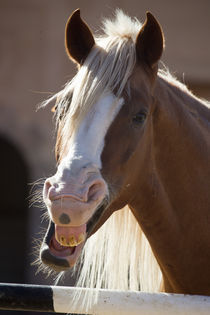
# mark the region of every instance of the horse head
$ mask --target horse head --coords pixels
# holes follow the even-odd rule
[[[41,249],[41,260],[58,271],[74,266],[88,237],[98,230],[114,211],[121,209],[133,199],[138,192],[135,187],[141,176],[143,183],[146,178],[148,169],[147,153],[150,148],[149,135],[152,131],[151,126],[152,114],[154,110],[154,103],[153,92],[157,74],[158,62],[162,54],[164,42],[162,31],[160,26],[152,14],[148,12],[146,20],[142,27],[138,21],[133,21],[133,29],[129,29],[127,17],[118,11],[118,19],[125,19],[120,23],[125,26],[121,33],[113,25],[105,24],[105,36],[95,38],[87,25],[80,17],[80,10],[76,10],[69,19],[66,26],[65,41],[67,54],[78,66],[78,73],[57,98],[56,108],[58,124],[56,151],[58,165],[56,174],[46,180],[43,191],[44,201],[47,207],[50,219],[50,224]]]

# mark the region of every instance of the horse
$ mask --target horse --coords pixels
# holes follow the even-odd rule
[[[160,69],[159,65],[165,44],[162,28],[154,16],[148,11],[143,26],[137,19],[133,19],[118,9],[113,18],[104,20],[101,35],[94,36],[88,25],[82,20],[79,9],[72,13],[66,25],[65,34],[65,45],[68,56],[78,67],[77,73],[71,81],[67,82],[63,89],[44,102],[44,106],[55,101],[55,115],[57,135],[55,150],[57,165],[56,173],[45,181],[43,189],[43,199],[49,215],[49,225],[40,250],[40,257],[43,263],[53,270],[58,271],[72,270],[76,266],[79,271],[77,285],[95,288],[153,291],[176,293],[210,295],[210,157],[210,114],[208,102],[198,98],[182,83],[172,76],[167,69]]]

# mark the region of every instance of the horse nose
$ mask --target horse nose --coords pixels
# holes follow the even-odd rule
[[[80,171],[69,174],[69,177],[65,176],[65,179],[56,175],[46,180],[44,185],[43,196],[51,218],[54,223],[58,225],[67,225],[78,226],[87,222],[87,221],[92,215],[97,207],[102,201],[108,193],[107,186],[98,169],[91,167],[79,169]]]
[[[46,180],[44,187],[44,199],[48,199],[52,202],[58,199],[62,198],[70,198],[75,201],[84,202],[88,202],[88,200],[93,199],[96,197],[97,193],[104,185],[104,180],[101,178],[90,178],[83,184],[81,184],[71,181],[68,183],[63,183],[59,184],[51,182],[51,180],[50,179]]]
[[[68,188],[63,191],[56,192],[52,185],[49,190],[48,197],[45,201],[47,206],[50,217],[55,224],[59,226],[80,226],[87,223],[94,213],[97,208],[101,203],[106,196],[108,192],[106,182],[102,179],[96,179],[84,187],[83,193]]]

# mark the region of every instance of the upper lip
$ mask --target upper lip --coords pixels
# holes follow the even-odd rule
[[[85,243],[87,239],[91,234],[93,230],[97,223],[98,223],[99,219],[104,212],[108,204],[108,197],[105,197],[101,203],[97,208],[93,216],[91,217],[87,223],[87,237],[85,241],[84,241]],[[55,232],[55,227],[54,222],[50,220],[49,226],[46,233],[43,243],[43,247],[45,247],[47,246],[50,251],[49,245],[52,238],[52,236]]]

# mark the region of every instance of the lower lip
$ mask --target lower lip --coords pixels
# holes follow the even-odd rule
[[[59,258],[66,259],[71,267],[75,264],[83,247],[85,243],[85,242],[82,243],[77,246],[73,247],[65,247],[59,244],[56,240],[54,236],[53,236],[50,242],[49,249],[52,255],[59,259]]]
[[[50,242],[50,243],[49,247],[52,254],[59,257],[64,257],[69,256],[73,254],[74,254],[75,248],[77,247],[65,247],[61,245],[56,241],[55,237],[53,237]]]

